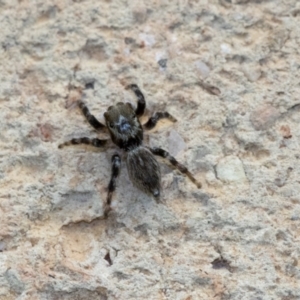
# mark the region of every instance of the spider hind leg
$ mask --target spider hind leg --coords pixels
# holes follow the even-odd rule
[[[197,187],[197,188],[201,188],[202,186],[202,184],[196,180],[194,176],[191,173],[185,166],[180,163],[172,156],[166,151],[160,148],[156,148],[156,147],[154,148],[150,148],[150,151],[155,155],[160,156],[166,159],[177,169],[183,174],[187,176]]]
[[[153,114],[149,119],[143,126],[145,129],[150,130],[154,128],[157,124],[158,121],[162,119],[167,119],[173,122],[177,122],[177,119],[172,116],[172,115],[167,112],[157,112]]]

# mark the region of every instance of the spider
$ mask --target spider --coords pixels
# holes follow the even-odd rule
[[[186,175],[198,188],[201,188],[201,183],[199,183],[185,166],[180,163],[166,151],[160,148],[154,147],[152,148],[143,146],[143,130],[152,130],[160,119],[168,119],[173,122],[177,121],[174,117],[167,112],[155,112],[143,126],[138,119],[144,114],[146,104],[144,95],[136,84],[130,84],[125,88],[132,90],[135,94],[138,101],[136,110],[130,103],[124,103],[120,102],[113,106],[110,106],[104,114],[106,126],[99,122],[90,112],[84,102],[78,100],[78,105],[86,119],[94,129],[99,130],[108,129],[112,142],[126,152],[126,163],[129,176],[133,184],[143,191],[154,196],[157,199],[159,199],[161,186],[160,188],[161,177],[160,168],[158,163],[154,156],[156,155],[166,159],[176,168],[182,173]],[[106,201],[104,208],[104,217],[107,217],[111,209],[112,196],[116,188],[116,181],[120,172],[121,162],[121,158],[119,154],[114,154],[111,159],[112,165],[111,174]],[[85,144],[100,148],[104,147],[109,139],[103,139],[83,137],[81,138],[75,138],[63,143],[58,146],[60,148],[71,145]]]

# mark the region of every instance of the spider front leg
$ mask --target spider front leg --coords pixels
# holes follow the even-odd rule
[[[59,149],[63,148],[65,146],[73,145],[77,145],[82,144],[91,145],[95,147],[100,148],[104,146],[107,142],[109,140],[103,140],[95,138],[91,139],[87,137],[84,137],[80,138],[75,138],[63,143],[58,146]]]
[[[126,89],[131,89],[135,94],[138,99],[138,104],[135,112],[138,117],[142,116],[144,113],[146,105],[145,99],[143,94],[139,88],[136,84],[131,84],[127,86]]]
[[[108,190],[107,197],[104,209],[104,215],[106,219],[108,215],[108,214],[111,209],[111,206],[110,208],[113,192],[115,191],[116,187],[116,181],[118,176],[119,176],[121,165],[121,159],[119,155],[118,154],[114,154],[112,157],[112,165],[111,178],[108,186]]]
[[[159,120],[163,119],[167,119],[173,122],[175,122],[177,121],[176,118],[175,118],[167,112],[155,112],[149,119],[143,126],[146,129],[150,130],[154,128]]]
[[[82,112],[85,117],[91,126],[98,130],[105,128],[106,126],[101,123],[96,119],[94,115],[92,115],[87,107],[84,102],[80,101],[79,100],[78,105]]]
[[[186,167],[180,163],[172,156],[166,151],[160,148],[156,148],[156,147],[154,148],[150,148],[150,151],[155,155],[160,156],[166,159],[176,168],[182,173],[188,177],[197,187],[197,188],[201,188],[201,183],[197,181],[194,177]]]

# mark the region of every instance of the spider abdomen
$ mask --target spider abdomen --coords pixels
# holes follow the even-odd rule
[[[160,183],[161,177],[160,168],[158,163],[153,154],[146,147],[140,146],[128,152],[127,155],[126,162],[129,176],[133,184],[142,190],[153,195],[155,197],[159,197],[160,193]]]

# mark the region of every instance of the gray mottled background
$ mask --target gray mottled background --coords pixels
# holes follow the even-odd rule
[[[289,300],[300,299],[299,239],[300,229],[299,100],[300,36],[300,2],[295,0],[256,1],[252,0],[147,1],[37,0],[0,0],[0,300],[115,299],[174,299],[187,300],[204,299],[263,300],[274,299]],[[120,101],[136,102],[134,94],[124,88],[129,83],[138,83],[147,99],[147,117],[154,111],[167,110],[178,119],[178,123],[162,122],[144,137],[147,145],[163,147],[188,167],[203,186],[200,190],[177,171],[162,163],[163,196],[160,204],[134,187],[129,180],[124,162],[113,204],[114,212],[108,220],[102,220],[103,212],[102,206],[110,174],[110,159],[116,148],[110,146],[106,151],[74,146],[58,150],[58,144],[71,138],[85,136],[104,138],[106,133],[96,133],[83,118],[75,103],[81,96],[100,121],[107,107]]]

